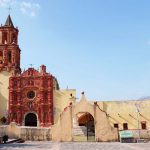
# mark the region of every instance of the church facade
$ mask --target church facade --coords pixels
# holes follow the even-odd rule
[[[9,123],[14,122],[20,126],[31,126],[46,127],[50,127],[55,122],[54,116],[58,116],[60,115],[56,112],[59,108],[59,114],[65,106],[67,102],[62,101],[71,94],[75,95],[74,90],[70,90],[64,91],[59,90],[59,85],[56,78],[51,74],[46,72],[46,66],[41,65],[39,70],[37,70],[32,67],[22,72],[20,66],[20,55],[21,51],[19,47],[18,41],[18,37],[19,29],[14,26],[11,18],[9,14],[4,25],[1,25],[0,30],[0,123]],[[55,98],[56,102],[53,104]],[[63,106],[61,109],[59,105]]]
[[[9,82],[9,107],[8,111],[9,115],[9,123],[12,122],[16,122],[18,125],[33,126],[48,127],[53,124],[53,84],[55,79],[53,76],[46,72],[46,66],[42,65],[40,68],[40,71],[35,70],[34,68],[30,68],[22,73],[18,76],[18,75],[10,77]]]

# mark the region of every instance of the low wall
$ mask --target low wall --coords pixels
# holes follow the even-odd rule
[[[138,130],[137,129],[135,130],[125,130],[123,131],[124,130],[120,131],[120,132],[124,131],[122,132],[130,132],[131,135],[130,136],[136,139],[140,139],[138,138],[145,139],[149,139],[150,141],[150,130],[146,129],[148,130],[140,130],[142,129]]]
[[[139,138],[140,135],[140,138],[146,139],[150,139],[150,130],[129,130],[132,131],[134,138]]]
[[[9,137],[10,138],[21,138],[25,140],[38,141],[43,141],[45,140],[50,141],[52,139],[51,136],[52,138],[51,133],[51,128],[44,128],[32,127],[18,126],[14,123],[9,124],[11,125],[5,126],[0,126],[0,136],[6,135],[6,133]]]
[[[6,130],[7,126],[5,125],[6,126],[2,125],[4,126],[0,126],[0,137],[6,135]]]

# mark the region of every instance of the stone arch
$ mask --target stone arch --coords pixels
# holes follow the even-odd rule
[[[72,133],[73,139],[74,141],[78,141],[78,139],[81,139],[83,141],[88,141],[89,137],[90,137],[88,133],[89,129],[90,131],[88,119],[86,117],[86,124],[80,127],[79,124],[79,122],[77,122],[78,117],[79,117],[78,115],[82,114],[82,115],[86,114],[85,115],[89,114],[91,115],[93,119],[94,131],[92,136],[93,136],[92,142],[93,141],[95,141],[95,119],[94,108],[93,104],[89,103],[86,99],[84,94],[83,92],[80,102],[76,103],[73,107],[72,105],[72,115],[71,120],[73,124],[72,125]]]
[[[84,112],[78,116],[77,120],[79,124],[79,126],[85,125],[87,122],[94,121],[94,117],[89,113],[88,112]]]
[[[73,115],[72,121],[73,119],[72,131],[73,141],[95,141],[95,121],[94,117],[89,113],[87,112],[81,112],[79,113],[74,116]]]
[[[88,102],[85,97],[83,93],[80,101],[74,105],[72,105],[72,104],[65,109],[60,116],[60,117],[57,123],[52,128],[52,139],[58,141],[73,141],[73,117],[77,114],[82,112],[86,112],[91,114],[92,115],[94,119],[95,131],[95,141],[117,141],[118,139],[118,134],[117,130],[111,127],[106,114],[105,112],[101,110],[97,104],[98,103],[93,103],[93,104]]]
[[[23,124],[24,126],[28,126],[26,123],[26,119],[27,119],[27,117],[33,117],[34,121],[36,121],[36,125],[31,125],[31,126],[38,127],[39,126],[39,120],[38,120],[38,116],[36,112],[32,111],[25,113],[24,118],[23,118]],[[30,115],[30,116],[29,116]],[[36,120],[35,119],[36,119]],[[30,126],[30,125],[29,126]]]

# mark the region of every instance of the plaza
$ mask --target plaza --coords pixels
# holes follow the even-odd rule
[[[111,143],[89,142],[54,142],[41,141],[33,142],[27,141],[24,143],[5,144],[1,144],[0,147],[1,150],[36,150],[71,150],[86,150],[84,149],[91,150],[149,150],[150,144],[150,143],[119,143],[117,142]]]

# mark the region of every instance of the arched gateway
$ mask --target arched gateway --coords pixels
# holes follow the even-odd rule
[[[32,113],[28,113],[25,117],[25,126],[32,126],[36,127],[37,125],[37,118],[36,114]]]
[[[94,118],[90,113],[86,112],[81,112],[77,114],[76,114],[74,118],[73,119],[73,141],[95,141],[95,123]]]
[[[110,124],[108,120],[108,117],[104,111],[100,109],[100,108],[96,102],[94,103],[89,103],[86,99],[83,92],[80,102],[77,102],[75,105],[71,104],[62,112],[58,121],[52,128],[52,140],[57,141],[73,141],[75,140],[74,135],[74,118],[78,118],[76,120],[78,119],[78,123],[79,127],[81,125],[85,126],[82,128],[88,128],[86,127],[90,125],[90,129],[86,130],[87,132],[90,131],[90,133],[93,129],[94,137],[94,141],[117,141],[118,139],[118,134],[117,129],[114,128],[110,126]]]

